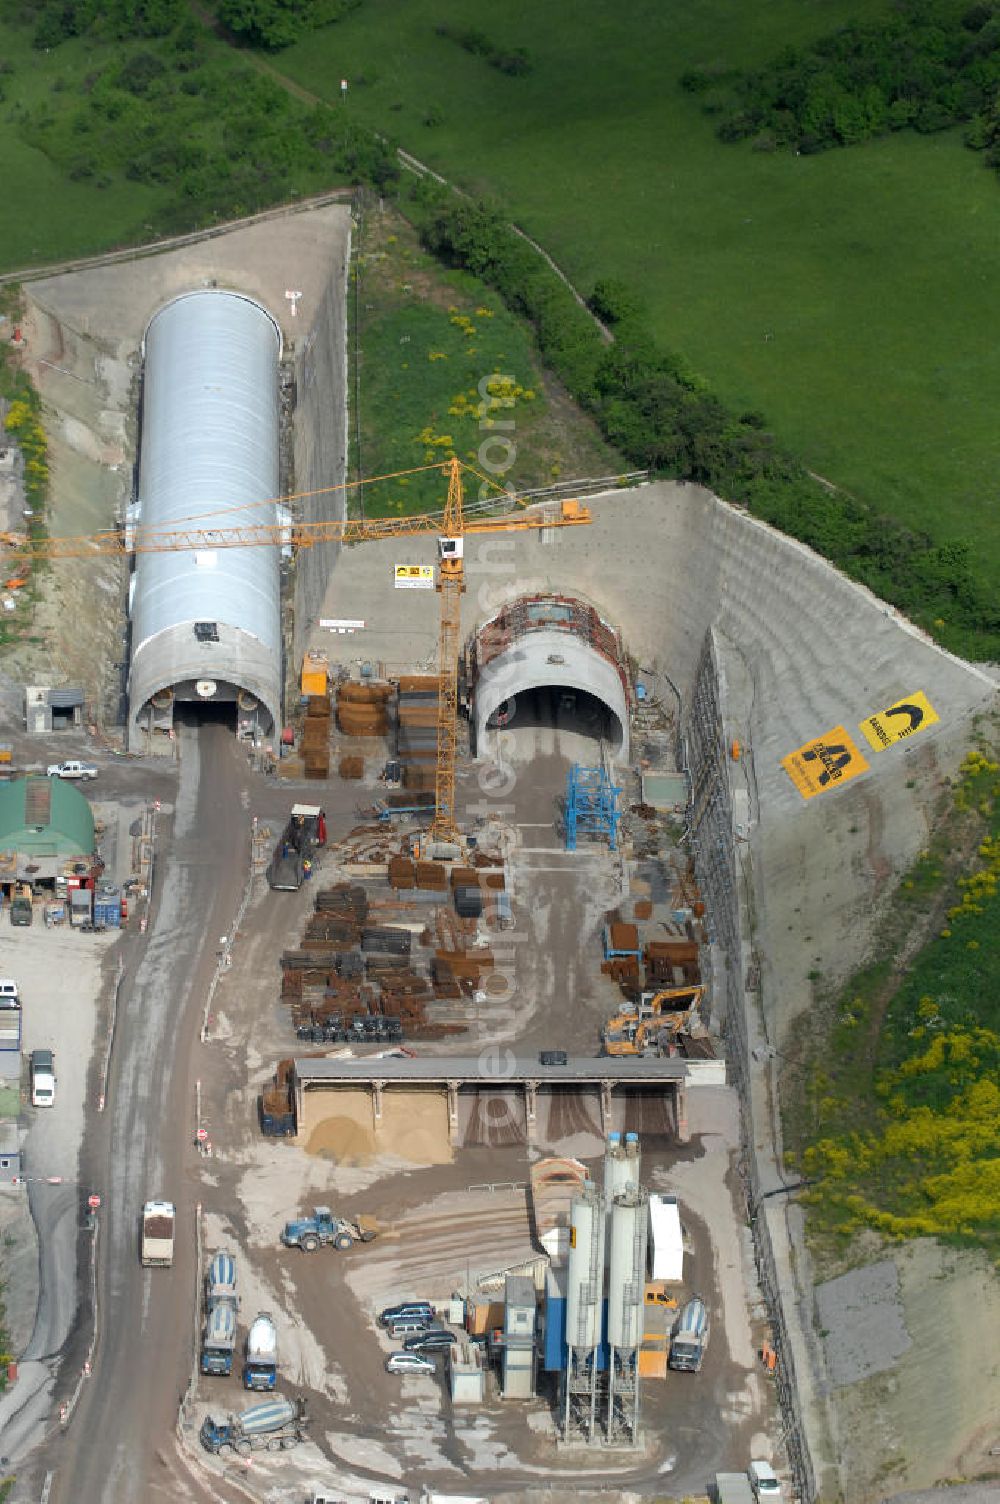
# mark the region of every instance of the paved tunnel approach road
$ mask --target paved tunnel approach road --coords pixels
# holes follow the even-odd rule
[[[97,1343],[93,1371],[63,1436],[43,1447],[42,1463],[53,1476],[49,1498],[56,1504],[134,1504],[160,1498],[220,1499],[219,1487],[206,1488],[189,1471],[174,1440],[178,1402],[190,1373],[192,1323],[199,1271],[195,1267],[195,1184],[192,1169],[194,1044],[220,937],[229,930],[246,874],[246,810],[240,799],[249,778],[239,747],[226,727],[210,725],[180,730],[180,774],[172,825],[164,818],[160,836],[150,924],[145,943],[122,984],[106,1115],[92,1123],[83,1148],[83,1179],[102,1193],[97,1264]],[[172,1269],[142,1269],[138,1255],[138,1227],[142,1202],[155,1196],[175,1201],[178,1213],[175,1265]]]

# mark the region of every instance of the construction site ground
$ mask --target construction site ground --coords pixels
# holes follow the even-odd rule
[[[752,1045],[781,1047],[789,1029],[812,1005],[814,975],[835,986],[870,954],[882,903],[923,844],[940,789],[964,755],[976,716],[995,699],[995,675],[948,658],[889,608],[802,548],[691,486],[662,483],[595,503],[595,525],[558,536],[476,543],[467,562],[466,628],[525,590],[575,591],[616,622],[637,662],[669,673],[688,703],[707,632],[720,655],[725,736],[738,739],[745,753],[734,778],[749,811],[749,841],[739,847],[756,904],[753,944],[764,982],[747,1001]],[[135,352],[144,319],[166,295],[215,278],[265,297],[294,336],[282,295],[289,284],[288,244],[308,242],[302,219],[294,236],[248,231],[208,243],[185,261],[161,257],[118,268],[31,284],[25,365],[42,392],[54,477],[51,532],[65,534],[110,524],[128,492],[134,441]],[[823,1397],[833,1400],[834,1429],[851,1440],[850,1468],[839,1478],[856,1499],[991,1466],[1000,1379],[981,1362],[984,1332],[995,1333],[997,1313],[976,1295],[996,1277],[965,1256],[920,1245],[900,1283],[910,1331],[918,1334],[948,1277],[969,1275],[970,1299],[951,1312],[955,1335],[928,1364],[916,1339],[885,1373],[831,1387],[801,1237],[802,1211],[792,1205],[782,1215],[794,1235],[779,1269],[788,1305],[803,1315],[798,1376],[820,1396],[810,1407],[812,1440],[824,1451]],[[515,805],[510,817],[523,839],[513,862],[515,890],[537,897],[529,922],[554,942],[519,965],[515,1007],[524,1015],[525,1041],[550,1046],[572,1026],[585,1044],[603,1015],[603,978],[581,962],[573,904],[592,914],[594,866],[577,893],[564,879],[544,781],[553,746],[541,739],[534,762],[515,749],[461,774],[462,807]],[[286,940],[277,896],[250,909],[235,955],[233,977],[245,949],[260,960],[239,1008],[219,992],[218,1031],[233,1037],[199,1050],[219,1154],[198,1173],[218,1180],[220,1215],[236,1216],[241,1181],[270,1190],[270,1231],[286,1215],[282,1200],[302,1183],[303,1203],[326,1184],[328,1160],[302,1157],[319,1184],[283,1179],[302,1151],[260,1141],[255,1130],[255,1092],[291,1044],[269,967]],[[111,726],[121,708],[124,572],[116,560],[54,565],[1,683],[6,731],[21,724],[20,684],[48,679],[82,683]],[[164,917],[160,960],[205,974],[202,935],[241,883],[221,870],[231,804],[270,815],[321,787],[334,834],[353,819],[357,785],[265,789],[194,738],[194,758],[204,765],[182,790],[188,821],[197,796],[206,832],[186,832],[167,864],[191,902]],[[393,587],[393,563],[431,562],[433,539],[343,550],[322,607],[296,626],[345,662],[433,669],[438,641],[434,595],[407,598],[405,615]],[[781,767],[781,757],[832,727],[850,726],[920,688],[942,719],[932,732],[884,752],[847,788],[804,804]],[[752,1056],[751,1148],[774,1159],[774,1184],[782,1175],[773,1055]],[[294,270],[293,285],[323,296],[330,256]],[[320,619],[359,616],[368,622],[358,637],[332,640]],[[122,782],[161,793],[149,767],[122,767]],[[99,1134],[88,1165],[91,1180],[112,1158]],[[138,1456],[141,1439],[115,1463],[121,1488]],[[317,383],[317,406],[339,412],[343,399]],[[162,988],[191,987],[187,973],[168,969]],[[173,1068],[172,1039],[154,1057],[165,1073]],[[174,1021],[183,1011],[173,996],[156,1000]],[[127,1373],[137,1396],[144,1378],[138,1362]],[[825,1450],[828,1465],[845,1454],[835,1439]],[[108,1395],[108,1415],[119,1407],[127,1386]],[[248,1089],[240,1042],[256,1078]],[[191,1301],[176,1301],[177,1319],[186,1319]],[[548,988],[560,975],[567,979],[562,996]]]
[[[390,1342],[375,1329],[375,1313],[396,1298],[441,1300],[533,1255],[526,1191],[529,1165],[545,1151],[582,1157],[598,1175],[603,1144],[599,1121],[571,1095],[549,1122],[546,1142],[530,1146],[504,1135],[441,1160],[436,1134],[422,1132],[419,1110],[408,1113],[393,1153],[373,1154],[370,1139],[350,1117],[334,1121],[329,1136],[311,1147],[260,1136],[256,1099],[280,1058],[316,1047],[296,1045],[286,1004],[280,1003],[278,957],[302,929],[318,889],[345,876],[337,857],[358,854],[358,837],[338,853],[335,837],[361,786],[333,781],[327,810],[332,840],[312,879],[296,895],[257,890],[214,1000],[209,1039],[200,1053],[204,1119],[213,1148],[200,1170],[207,1253],[223,1245],[240,1257],[245,1321],[259,1308],[276,1313],[282,1350],[282,1385],[309,1392],[312,1436],[333,1467],[339,1494],[361,1498],[378,1478],[449,1488],[513,1489],[523,1498],[536,1486],[577,1492],[613,1475],[627,1489],[676,1495],[703,1492],[716,1468],[744,1466],[749,1455],[772,1450],[771,1394],[754,1355],[766,1333],[741,1206],[737,1097],[725,1086],[689,1092],[691,1142],[676,1144],[668,1120],[636,1122],[643,1144],[643,1176],[651,1188],[679,1194],[689,1241],[686,1282],[705,1296],[715,1319],[714,1333],[703,1373],[647,1381],[643,1403],[643,1446],[635,1453],[557,1445],[552,1390],[527,1404],[498,1400],[494,1385],[484,1406],[453,1409],[442,1379],[397,1378],[383,1369]],[[595,755],[596,743],[568,727],[539,726],[504,736],[502,763],[515,776],[502,823],[514,899],[513,998],[500,1009],[482,1005],[471,1036],[486,1051],[511,1044],[521,1054],[548,1047],[597,1054],[599,1026],[621,993],[600,971],[600,930],[608,910],[620,904],[631,865],[595,846],[567,855],[558,827],[558,807],[570,760]],[[307,1255],[278,1245],[283,1221],[319,1202],[347,1215],[373,1214],[382,1232],[371,1247]],[[201,1379],[188,1420],[195,1426],[207,1407],[235,1408],[241,1394],[235,1379]],[[325,1476],[313,1446],[282,1457],[280,1498],[292,1474],[302,1483]],[[476,803],[483,769],[466,765],[460,773],[461,807]],[[471,1053],[468,1034],[425,1049]],[[373,901],[393,905],[385,878],[368,883]],[[277,1465],[254,1459],[254,1487],[260,1487]],[[371,831],[363,840],[388,846],[392,835]]]

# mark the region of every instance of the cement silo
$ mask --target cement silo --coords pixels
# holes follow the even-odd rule
[[[280,330],[271,315],[253,299],[230,292],[203,290],[182,295],[160,309],[149,323],[143,343],[143,384],[138,496],[128,518],[127,541],[148,530],[196,533],[193,547],[136,553],[130,605],[129,743],[142,750],[156,733],[170,733],[176,702],[203,707],[201,714],[221,715],[246,737],[272,737],[281,714],[280,546],[227,546],[236,529],[278,522]],[[212,528],[221,533],[213,547]]]
[[[609,1355],[607,1409],[607,1434],[609,1439],[627,1439],[634,1444],[638,1435],[639,1389],[637,1358],[643,1331],[644,1293],[648,1230],[648,1199],[645,1191],[634,1184],[613,1202],[610,1208],[610,1250],[608,1264],[608,1333]]]
[[[617,1196],[630,1188],[636,1188],[639,1183],[641,1158],[638,1135],[633,1132],[626,1133],[623,1140],[619,1133],[612,1131],[607,1136],[604,1166],[604,1194],[610,1207]]]
[[[568,1434],[572,1424],[577,1422],[591,1441],[595,1436],[598,1391],[597,1352],[602,1336],[605,1250],[605,1204],[602,1196],[594,1189],[589,1188],[573,1200],[570,1215],[570,1231],[566,1297],[566,1339],[568,1351],[564,1403],[564,1433]]]

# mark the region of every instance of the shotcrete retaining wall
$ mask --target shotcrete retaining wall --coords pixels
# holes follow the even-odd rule
[[[349,229],[335,250],[324,289],[309,322],[303,318],[301,335],[297,329],[294,356],[296,404],[294,428],[294,491],[307,492],[340,485],[344,480],[347,443],[346,372],[346,294],[350,239]],[[324,595],[340,549],[340,544],[325,543],[297,553],[291,655],[288,667],[289,689],[292,694],[308,638],[320,614]],[[295,504],[302,520],[342,519],[345,514],[345,491],[337,490],[303,498]]]

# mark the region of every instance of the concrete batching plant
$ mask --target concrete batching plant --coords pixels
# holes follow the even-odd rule
[[[569,1253],[565,1284],[565,1359],[561,1413],[564,1439],[576,1434],[593,1443],[599,1439],[599,1419],[606,1442],[631,1445],[637,1443],[640,1390],[637,1358],[643,1335],[644,1292],[648,1235],[648,1195],[639,1183],[641,1158],[637,1134],[610,1133],[606,1148],[603,1190],[588,1185],[573,1200],[570,1214]],[[553,1284],[549,1297],[550,1323],[561,1299]]]
[[[587,1188],[571,1203],[570,1240],[566,1294],[566,1327],[567,1359],[563,1416],[564,1434],[568,1435],[574,1427],[581,1429],[589,1440],[595,1439],[599,1399],[598,1350],[602,1340],[605,1249],[605,1204],[603,1196],[594,1188]]]

